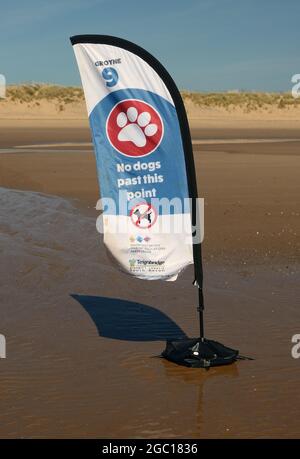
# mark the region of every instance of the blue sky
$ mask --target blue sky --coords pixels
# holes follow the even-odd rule
[[[166,67],[182,90],[216,91],[237,89],[271,91],[287,91],[291,89],[291,75],[300,72],[300,0],[288,0],[141,0],[11,0],[1,4],[0,51],[0,72],[6,76],[8,84],[32,81],[74,85],[80,85],[78,72],[69,39],[71,35],[90,33],[115,35],[137,43],[156,56]]]

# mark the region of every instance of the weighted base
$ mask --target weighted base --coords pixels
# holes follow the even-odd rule
[[[180,365],[197,368],[208,368],[214,366],[228,365],[236,361],[239,357],[239,351],[232,349],[212,340],[196,338],[189,339],[184,339],[169,341],[166,344],[166,348],[161,355],[168,360]]]

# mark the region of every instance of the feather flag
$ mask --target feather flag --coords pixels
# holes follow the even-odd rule
[[[190,198],[197,198],[194,164],[190,135],[186,114],[180,94],[174,82],[163,66],[149,53],[135,44],[115,37],[96,35],[80,35],[71,38],[83,86],[94,146],[103,210],[103,223],[104,243],[110,255],[122,271],[142,279],[175,280],[180,272],[188,265],[194,263],[193,252]]]

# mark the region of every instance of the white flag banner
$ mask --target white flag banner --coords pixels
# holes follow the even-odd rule
[[[103,209],[103,223],[104,243],[111,256],[121,270],[138,278],[153,280],[174,280],[185,267],[193,263],[193,251],[190,198],[197,198],[194,164],[190,135],[186,114],[180,94],[173,80],[161,64],[145,50],[130,42],[114,37],[95,35],[84,35],[71,38],[83,86],[92,134]]]

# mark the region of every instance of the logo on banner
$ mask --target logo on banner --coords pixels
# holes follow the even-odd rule
[[[145,202],[146,203],[141,203],[132,208],[130,215],[132,221],[134,225],[141,229],[147,229],[154,225],[157,219],[157,215],[156,211],[153,206],[152,207],[149,203]]]
[[[106,83],[105,83],[107,87],[112,87],[116,85],[118,81],[119,77],[118,76],[118,72],[112,67],[107,67],[102,70],[102,76]]]
[[[164,129],[162,120],[157,110],[151,105],[143,101],[135,99],[127,99],[120,102],[114,106],[109,115],[107,120],[106,127],[107,137],[114,148],[120,153],[126,156],[133,157],[141,157],[151,154],[159,145],[163,137],[163,133]]]

